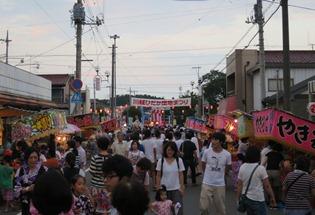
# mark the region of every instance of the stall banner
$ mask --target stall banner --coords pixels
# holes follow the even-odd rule
[[[241,115],[237,120],[238,124],[237,126],[238,132],[238,136],[239,138],[252,137],[254,136],[253,121],[252,119],[244,115]]]
[[[272,139],[276,141],[280,142],[286,145],[311,154],[315,155],[315,123],[311,121],[304,119],[298,117],[292,114],[282,111],[275,109],[267,109],[262,111],[253,113],[254,118],[253,122],[254,126],[255,137],[259,139]]]
[[[101,124],[102,130],[106,132],[113,131],[115,131],[118,127],[117,119],[113,119],[106,121],[102,123]]]
[[[67,122],[71,124],[73,124],[80,128],[85,127],[94,126],[99,124],[99,117],[96,115],[92,113],[88,113],[90,114],[85,114],[81,115],[71,116],[67,117]]]
[[[131,106],[147,107],[158,108],[167,108],[176,107],[191,106],[191,98],[172,99],[151,99],[135,98],[131,98]]]
[[[202,133],[208,133],[209,129],[207,126],[207,125],[206,121],[200,120],[202,119],[191,118],[187,118],[185,123],[185,127],[192,130]]]
[[[234,119],[225,115],[215,115],[214,118],[214,129],[225,129],[225,131],[235,136],[237,136],[238,133],[237,124]]]
[[[11,137],[13,142],[23,139],[34,139],[46,136],[54,132],[59,129],[63,129],[66,125],[66,118],[64,112],[56,111],[44,111],[29,116],[23,117],[23,118],[13,122],[12,124]]]

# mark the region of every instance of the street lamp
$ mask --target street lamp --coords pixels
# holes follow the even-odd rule
[[[96,74],[93,79],[93,88],[94,96],[93,107],[95,112],[96,108],[96,91],[100,91],[101,85],[100,87],[102,81],[108,82],[109,77],[109,73],[107,72],[105,72],[105,79],[103,79],[103,77],[99,74],[99,70],[100,69],[96,68]]]

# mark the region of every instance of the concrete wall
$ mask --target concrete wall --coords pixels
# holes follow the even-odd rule
[[[10,65],[0,62],[0,91],[13,94],[22,96],[26,96],[38,99],[42,99],[51,101],[51,82],[44,78],[38,76],[26,71]]]
[[[251,68],[257,66],[258,54],[257,50],[234,50],[236,51],[227,58],[227,90],[232,91],[231,89],[234,88],[234,92],[233,95],[237,96],[237,108],[243,111],[249,111],[253,109],[253,100],[255,97],[253,94],[253,88],[252,77],[247,74],[247,71]],[[234,74],[234,79],[228,78],[233,76]],[[233,94],[228,94],[231,96]]]

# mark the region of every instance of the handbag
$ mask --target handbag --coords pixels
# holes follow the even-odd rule
[[[244,194],[242,194],[239,200],[239,202],[237,210],[242,213],[246,212],[248,199],[246,196],[251,182],[252,177],[256,169],[258,168],[259,164],[253,169],[253,170],[250,176],[246,189]]]

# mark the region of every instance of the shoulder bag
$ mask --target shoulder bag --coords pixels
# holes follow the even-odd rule
[[[258,168],[259,164],[258,164],[253,170],[251,174],[246,188],[245,193],[241,195],[238,206],[237,210],[242,213],[246,212],[247,206],[247,197],[246,197],[251,181],[253,175],[256,169]]]

